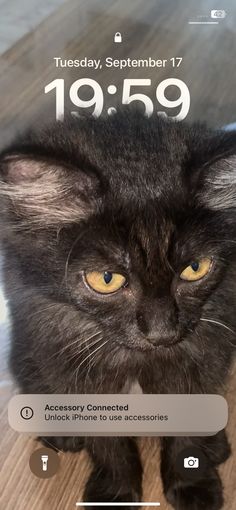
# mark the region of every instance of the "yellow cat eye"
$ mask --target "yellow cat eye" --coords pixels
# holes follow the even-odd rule
[[[181,272],[180,277],[182,280],[191,281],[195,281],[199,280],[205,276],[209,271],[210,269],[212,264],[212,260],[209,258],[203,258],[197,261],[194,261]]]
[[[124,276],[120,274],[107,271],[101,272],[92,271],[85,273],[85,280],[88,285],[94,290],[99,293],[104,294],[110,294],[115,292],[122,288],[126,284],[126,280]]]

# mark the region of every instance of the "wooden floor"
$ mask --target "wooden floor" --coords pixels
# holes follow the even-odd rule
[[[236,5],[234,0],[223,1],[224,7],[229,14],[219,26],[193,26],[188,24],[189,19],[209,12],[215,8],[215,0],[192,0],[187,2],[181,0],[68,0],[65,4],[33,31],[0,57],[0,85],[1,97],[0,120],[0,145],[4,146],[16,133],[43,120],[49,120],[55,116],[55,99],[53,94],[44,94],[44,86],[56,78],[65,78],[68,94],[68,86],[77,78],[88,77],[96,79],[104,89],[111,83],[120,88],[124,78],[152,78],[152,95],[158,82],[171,76],[169,69],[120,71],[105,69],[101,70],[56,69],[53,62],[55,56],[70,59],[87,57],[104,59],[108,56],[119,58],[129,57],[134,58],[170,58],[174,56],[184,56],[183,66],[171,74],[184,80],[190,89],[191,101],[189,120],[205,120],[213,126],[219,126],[236,121],[235,85],[236,81],[235,53],[236,25]],[[0,464],[2,469],[0,485],[1,500],[0,508],[6,510],[69,510],[75,508],[75,502],[81,500],[83,488],[90,469],[90,463],[84,451],[79,455],[60,453],[61,467],[57,476],[50,480],[39,480],[30,472],[28,462],[30,454],[37,446],[34,440],[10,430],[7,421],[6,403],[13,390],[7,369],[1,362],[1,416],[0,441],[1,453]],[[231,410],[228,430],[234,454],[221,469],[225,490],[225,510],[236,510],[236,375],[232,375],[227,394]],[[159,475],[159,454],[158,443],[142,440],[140,444],[144,466],[144,501],[161,501],[161,510],[169,509],[164,500]],[[114,47],[113,34],[120,29],[124,35],[125,43]],[[1,350],[5,348],[7,336],[4,330],[0,329]],[[111,104],[111,99],[106,94],[105,101],[106,110]]]
[[[105,111],[116,99],[120,103],[123,78],[151,78],[150,96],[155,100],[155,90],[158,83],[164,79],[171,77],[179,78],[185,81],[190,91],[191,103],[188,119],[206,121],[213,126],[219,126],[236,121],[235,92],[236,75],[235,56],[236,30],[236,5],[234,0],[224,0],[224,5],[229,15],[218,25],[188,25],[189,20],[208,13],[215,8],[215,0],[152,0],[67,0],[64,5],[42,23],[32,32],[26,35],[0,58],[0,85],[1,97],[0,120],[0,146],[4,146],[14,135],[29,126],[45,120],[55,119],[55,92],[44,94],[44,87],[54,79],[65,78],[67,97],[69,87],[76,79],[85,77],[96,79],[104,89],[105,103]],[[177,56],[183,57],[183,63],[179,69],[129,69],[121,70],[104,68],[100,70],[71,68],[63,69],[56,69],[53,60],[55,56],[70,59],[80,59],[85,57],[105,59],[108,55],[114,58],[169,58]],[[113,37],[116,30],[121,30],[124,37],[124,44],[114,45]],[[113,98],[106,93],[107,86],[112,83],[118,87],[117,97]],[[66,107],[71,112],[71,104],[66,99]]]
[[[54,477],[48,480],[41,480],[33,475],[29,467],[29,458],[32,452],[40,446],[34,439],[24,435],[19,435],[9,428],[7,421],[7,414],[6,403],[8,399],[7,395],[12,392],[10,382],[5,372],[4,377],[5,383],[2,389],[2,404],[3,410],[1,415],[0,456],[1,467],[0,484],[0,510],[72,510],[76,508],[75,503],[82,500],[83,489],[91,469],[91,465],[87,454],[83,450],[80,454],[66,453],[60,452],[60,469]],[[140,450],[144,468],[143,491],[143,501],[161,503],[160,510],[172,510],[167,504],[163,495],[159,472],[159,444],[158,439],[141,438],[139,442]],[[223,510],[235,510],[236,506],[236,432],[235,428],[236,418],[236,365],[228,385],[227,398],[230,408],[230,419],[227,429],[233,452],[230,458],[220,469],[224,486],[225,502]],[[147,510],[149,507],[142,507]]]

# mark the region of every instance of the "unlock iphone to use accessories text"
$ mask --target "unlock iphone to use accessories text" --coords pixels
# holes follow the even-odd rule
[[[236,3],[232,0],[45,0],[0,0],[0,409],[0,507],[4,510],[142,509],[179,510],[236,510],[236,71]]]

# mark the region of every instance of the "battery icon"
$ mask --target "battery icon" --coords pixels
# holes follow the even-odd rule
[[[224,10],[211,10],[211,18],[216,19],[222,19],[226,17],[226,11]]]

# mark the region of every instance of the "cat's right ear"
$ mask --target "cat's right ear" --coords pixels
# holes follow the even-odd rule
[[[14,222],[18,226],[35,228],[56,227],[75,223],[85,219],[95,213],[99,205],[100,184],[97,176],[93,173],[45,159],[38,159],[24,155],[5,155],[0,162],[0,181],[1,215]]]
[[[210,132],[203,137],[198,139],[198,135],[193,139],[192,162],[192,166],[194,170],[191,177],[191,185],[194,195],[197,200],[197,204],[203,206],[212,211],[225,212],[227,215],[227,210],[231,214],[236,212],[236,131],[232,131],[218,130],[220,131]]]
[[[199,193],[201,203],[209,209],[217,211],[223,211],[232,210],[236,211],[236,155],[229,156],[224,156],[220,158],[215,162],[206,166],[203,171],[203,185],[200,194]]]

